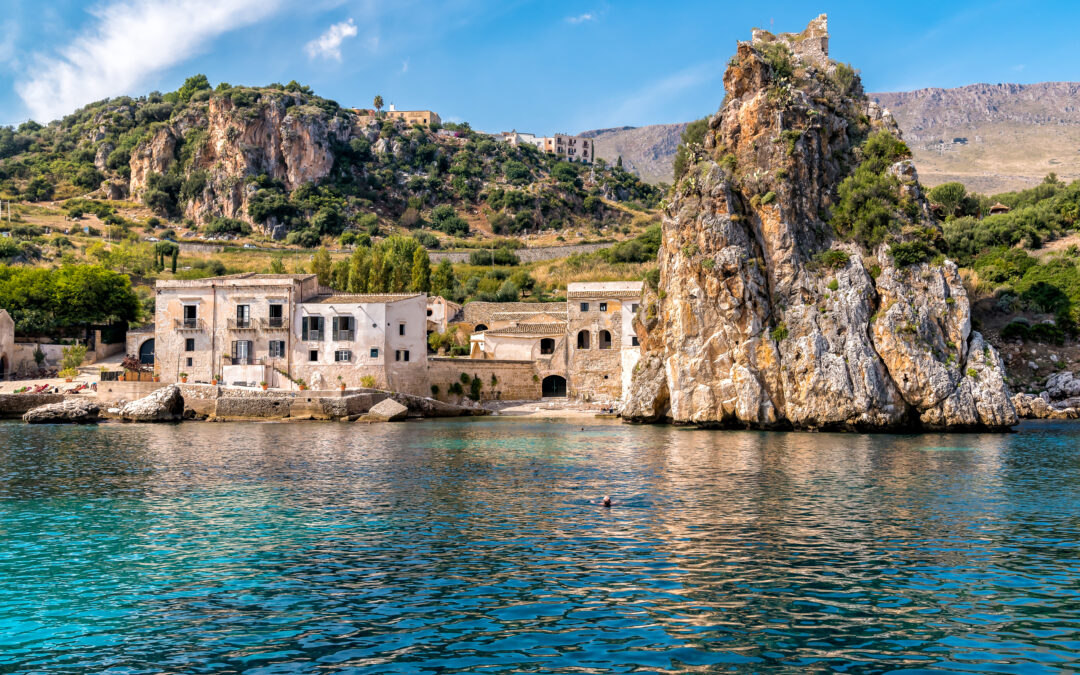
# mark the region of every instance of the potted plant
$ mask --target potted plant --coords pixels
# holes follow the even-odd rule
[[[341,391],[344,392],[346,388],[346,385],[342,376],[338,375],[337,378],[339,382],[340,388]]]
[[[299,378],[293,381],[296,383],[301,391],[307,390],[307,385],[306,383],[303,379]]]
[[[268,384],[266,381],[262,381],[261,380],[260,385],[263,391],[266,391],[268,388]]]
[[[185,372],[180,372],[178,374],[182,383],[186,383],[187,382],[188,374]]]
[[[153,376],[153,381],[156,382],[160,382],[160,373],[154,371]]]
[[[66,382],[72,382],[74,378],[78,376],[78,370],[74,368],[65,368],[59,372],[59,376],[64,378]]]
[[[220,374],[217,374],[212,377],[212,385],[216,386],[218,383],[222,378]]]

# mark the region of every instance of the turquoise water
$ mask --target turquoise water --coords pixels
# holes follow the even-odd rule
[[[0,424],[0,673],[323,673],[874,672],[1049,673],[1074,671],[1080,660],[1080,424],[1028,424],[1012,435],[877,436],[706,431],[523,419],[486,419],[368,426],[341,423],[122,425],[76,428]],[[593,503],[605,493],[616,501],[609,511]]]

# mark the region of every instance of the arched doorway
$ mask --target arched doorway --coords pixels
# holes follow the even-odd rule
[[[478,333],[481,332],[488,330],[488,327],[484,324],[480,323],[482,324],[477,324],[474,329],[474,332]]]
[[[150,365],[154,365],[155,355],[155,340],[152,337],[141,344],[139,348],[139,360],[141,364]]]
[[[564,377],[556,375],[551,375],[544,378],[542,382],[542,397],[566,397],[566,381]]]

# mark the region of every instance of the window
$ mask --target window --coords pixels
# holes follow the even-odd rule
[[[189,357],[187,358],[186,359],[186,367],[193,367],[193,358]]]
[[[636,347],[640,345],[638,336],[632,336],[631,339],[631,345]]]
[[[285,354],[285,342],[281,340],[271,340],[269,343],[269,358],[284,358]]]
[[[598,338],[598,348],[602,350],[609,349],[611,348],[611,335],[609,331],[605,330],[600,330]]]
[[[606,302],[603,302],[599,303],[599,311],[602,312],[606,312],[607,310],[607,304]]]
[[[578,333],[577,338],[577,349],[590,349],[590,335],[588,331],[584,330]]]
[[[280,328],[284,326],[283,306],[280,304],[269,304],[269,316],[268,325],[273,328]]]
[[[377,348],[370,348],[369,357],[375,359],[379,357],[379,349]]]
[[[426,314],[429,317],[431,317],[433,313],[432,310],[431,308],[427,309]]]
[[[320,316],[308,316],[303,318],[302,325],[302,340],[309,341],[321,341],[323,336],[324,318]]]
[[[333,339],[336,341],[352,341],[354,338],[354,331],[355,321],[353,317],[348,316],[333,317]]]
[[[639,304],[638,303],[635,303],[631,304],[631,312],[635,314],[637,313],[639,308]]]
[[[581,312],[585,312],[589,311],[589,303],[585,302],[581,302],[583,303],[580,303],[580,310]]]
[[[252,341],[243,340],[241,341],[233,341],[232,346],[232,361],[233,365],[251,365]]]
[[[543,338],[540,342],[540,354],[546,355],[553,354],[555,350],[555,340],[551,338]]]
[[[399,323],[399,336],[404,336],[405,334],[405,323]]]
[[[395,361],[408,362],[410,355],[409,350],[397,350],[395,353]]]
[[[197,328],[197,305],[184,305],[183,310],[183,324],[185,328]]]
[[[319,354],[318,350],[309,350],[308,358],[309,362],[313,362],[318,361]]]
[[[336,350],[334,357],[335,362],[349,362],[352,358],[352,354],[350,350]]]
[[[185,352],[195,352],[195,338],[185,338]]]
[[[236,328],[250,328],[250,305],[237,305],[236,310]]]

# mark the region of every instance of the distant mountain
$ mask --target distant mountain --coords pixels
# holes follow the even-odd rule
[[[1029,85],[1009,84],[978,84],[952,89],[931,88],[909,92],[869,94],[893,113],[913,151],[922,183],[932,185],[955,180],[965,183],[969,189],[989,194],[1036,185],[1050,171],[1067,180],[1080,178],[1080,83],[1042,83]],[[583,133],[596,139],[596,155],[613,162],[621,155],[625,166],[648,182],[672,181],[671,162],[685,123],[595,130]]]
[[[682,133],[686,123],[628,127],[630,126],[587,131],[580,135],[595,138],[595,155],[614,164],[621,155],[624,168],[637,174],[642,180],[652,183],[672,181],[672,161]]]
[[[909,92],[871,94],[873,98],[893,113],[914,153],[922,182],[932,185],[956,180],[979,192],[990,193],[1027,187],[1038,182],[1050,171],[1067,180],[1080,178],[1080,83],[1041,83],[1028,85],[1008,84],[978,84],[952,89],[925,89]]]

